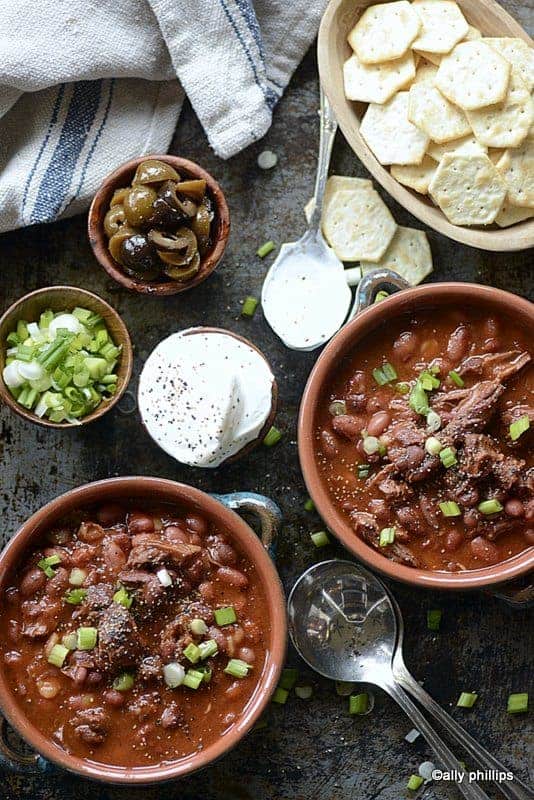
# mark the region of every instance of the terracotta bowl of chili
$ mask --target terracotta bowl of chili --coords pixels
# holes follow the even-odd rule
[[[88,237],[96,259],[114,281],[131,291],[156,296],[167,296],[185,291],[196,286],[205,280],[216,268],[224,255],[230,231],[230,215],[225,196],[218,182],[205,170],[197,164],[187,159],[171,155],[149,155],[129,160],[120,166],[106,178],[96,193],[91,204],[88,215]],[[182,177],[188,180],[205,180],[207,197],[211,200],[213,215],[211,224],[209,245],[201,257],[199,269],[191,279],[182,281],[161,279],[151,280],[141,280],[127,274],[124,269],[112,256],[109,250],[108,241],[104,228],[104,220],[115,191],[130,186],[139,165],[151,159],[168,164]]]
[[[279,577],[262,541],[236,513],[199,489],[159,478],[123,477],[95,482],[70,491],[44,506],[21,527],[0,556],[0,591],[6,612],[0,625],[0,707],[7,720],[32,749],[52,763],[85,777],[116,784],[144,784],[179,778],[208,765],[231,750],[258,721],[278,683],[286,648],[285,600]],[[64,632],[78,626],[77,642],[70,642]],[[28,605],[37,612],[28,617]]]
[[[526,575],[534,569],[534,479],[532,437],[534,426],[534,371],[531,351],[534,332],[534,306],[525,299],[488,287],[459,283],[441,283],[406,289],[368,307],[347,324],[325,348],[311,373],[301,403],[298,436],[300,462],[310,496],[328,528],[360,561],[392,578],[420,587],[453,590],[483,588]]]

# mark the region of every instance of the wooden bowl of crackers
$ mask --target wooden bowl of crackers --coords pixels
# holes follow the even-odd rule
[[[518,251],[534,245],[534,43],[518,23],[493,0],[397,0],[375,3],[368,0],[330,0],[319,30],[318,55],[321,81],[347,141],[366,168],[396,200],[421,221],[450,238],[481,249],[493,251]]]

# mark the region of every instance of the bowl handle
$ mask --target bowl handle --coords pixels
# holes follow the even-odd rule
[[[243,510],[251,513],[259,518],[261,530],[260,535],[262,543],[271,556],[274,557],[276,542],[280,529],[282,520],[282,514],[280,508],[270,498],[256,493],[246,492],[236,492],[227,494],[212,494],[213,497],[227,507],[233,510]]]
[[[38,754],[33,752],[27,754],[19,752],[10,744],[8,737],[8,724],[5,718],[0,715],[0,769],[10,772],[21,774],[33,774],[47,772],[52,768],[52,765]]]
[[[375,301],[377,293],[382,290],[389,294],[409,288],[410,284],[397,273],[392,270],[384,268],[373,270],[366,274],[360,281],[355,291],[355,300],[347,321],[353,318],[364,309],[372,305]]]

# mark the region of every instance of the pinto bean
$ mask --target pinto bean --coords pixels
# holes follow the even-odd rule
[[[69,583],[69,571],[63,567],[59,567],[55,572],[54,576],[47,581],[46,590],[46,594],[51,597],[52,596],[56,597],[63,594],[68,589]]]
[[[364,371],[357,371],[350,379],[348,383],[349,391],[352,393],[365,393],[367,384],[367,377]]]
[[[127,521],[128,528],[131,534],[134,535],[151,532],[154,530],[154,521],[152,517],[142,512],[135,511],[128,514]]]
[[[124,705],[126,699],[123,693],[112,689],[107,691],[103,695],[103,699],[106,704],[115,707],[120,707]]]
[[[205,536],[207,534],[209,527],[208,522],[202,516],[195,514],[187,514],[185,521],[186,525],[189,530],[201,536]]]
[[[203,600],[210,602],[214,599],[215,593],[214,588],[212,583],[208,581],[204,581],[198,586],[198,590]]]
[[[320,443],[321,449],[323,453],[327,458],[332,460],[337,457],[338,453],[338,447],[334,435],[330,432],[326,430],[323,430],[320,435]]]
[[[46,583],[46,575],[40,568],[36,567],[29,570],[22,579],[20,586],[20,594],[26,597],[33,595],[44,587]]]
[[[367,425],[368,435],[377,437],[381,435],[391,423],[391,415],[386,411],[379,411],[372,416]]]
[[[450,551],[454,551],[458,549],[461,545],[464,539],[463,535],[458,531],[453,531],[448,533],[445,540],[445,546],[446,550]]]
[[[248,579],[244,573],[234,568],[226,566],[218,568],[216,574],[218,579],[224,583],[242,588],[246,588],[248,585]]]
[[[99,508],[96,514],[98,522],[104,527],[110,527],[122,522],[125,518],[125,511],[123,507],[116,503],[110,503],[104,505]]]
[[[219,652],[227,653],[228,643],[227,638],[219,627],[211,626],[208,630],[208,637],[216,641],[218,648]]]
[[[471,541],[470,546],[473,555],[486,563],[492,564],[499,561],[500,556],[498,547],[492,542],[488,541],[484,536],[477,536]]]
[[[185,544],[190,543],[189,536],[185,529],[186,528],[176,524],[172,524],[165,527],[164,532],[165,536],[174,543]]]
[[[464,358],[468,351],[470,343],[470,336],[468,328],[464,325],[460,325],[451,333],[447,346],[447,355],[453,363],[457,363]]]
[[[524,514],[524,508],[523,504],[520,499],[512,498],[507,500],[504,507],[505,513],[509,516],[516,518],[521,518]]]
[[[121,570],[126,565],[127,558],[124,552],[112,538],[106,537],[102,547],[102,551],[104,562],[108,570],[115,573]]]
[[[221,540],[218,540],[214,545],[209,548],[210,555],[213,560],[219,564],[226,566],[232,566],[236,564],[237,560],[237,555],[232,546]]]
[[[332,418],[332,427],[336,433],[351,441],[355,441],[360,438],[362,427],[361,421],[359,418],[348,415],[340,415]]]
[[[414,355],[418,344],[418,336],[412,331],[405,331],[400,334],[393,344],[393,349],[396,357],[400,358],[401,361],[406,362]]]
[[[238,653],[238,657],[247,663],[252,664],[255,660],[255,653],[253,649],[249,647],[241,647]]]
[[[77,533],[77,537],[80,541],[91,544],[97,544],[102,540],[105,534],[104,530],[101,525],[88,521],[90,522],[82,522]]]

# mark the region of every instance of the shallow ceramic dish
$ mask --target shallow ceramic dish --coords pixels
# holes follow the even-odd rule
[[[321,81],[345,138],[363,164],[388,193],[411,213],[424,223],[452,239],[477,248],[492,251],[515,251],[529,248],[534,245],[534,218],[504,229],[458,226],[450,223],[440,209],[426,196],[411,191],[393,178],[386,167],[381,165],[370,150],[359,132],[360,120],[368,105],[347,100],[344,93],[343,76],[343,63],[353,53],[347,41],[347,36],[367,6],[375,4],[377,0],[331,0],[327,7],[320,26],[318,42],[318,58]],[[533,42],[519,24],[493,0],[456,0],[469,24],[481,29],[482,35],[504,37],[520,37],[532,46]]]
[[[177,156],[167,155],[147,154],[124,163],[106,178],[93,198],[88,215],[88,236],[96,258],[108,274],[118,283],[131,291],[158,296],[165,296],[183,292],[201,283],[213,272],[223,257],[230,230],[230,217],[225,197],[220,186],[210,174],[193,162]],[[199,271],[191,280],[182,282],[174,280],[141,281],[127,275],[122,268],[112,257],[108,248],[108,240],[103,227],[104,218],[115,190],[130,185],[139,164],[149,159],[155,159],[170,164],[180,174],[188,178],[205,180],[208,193],[213,202],[214,217],[211,227],[211,246],[201,259]]]
[[[27,421],[49,428],[78,428],[101,417],[117,403],[126,389],[131,376],[133,361],[132,345],[128,331],[117,311],[101,298],[90,292],[76,287],[66,286],[54,286],[39,289],[24,296],[9,307],[0,319],[0,399],[16,413]],[[38,320],[41,313],[47,309],[57,312],[62,311],[70,311],[77,306],[87,308],[102,317],[115,344],[122,347],[117,370],[118,378],[116,394],[104,401],[88,415],[80,419],[79,423],[61,422],[53,422],[44,417],[40,417],[18,404],[6,386],[2,378],[5,361],[6,348],[5,343],[7,335],[16,328],[17,322],[22,319],[29,321]]]
[[[46,737],[28,720],[11,691],[0,666],[0,709],[9,723],[38,755],[21,756],[10,747],[4,727],[0,736],[0,764],[22,772],[49,770],[51,763],[84,777],[108,783],[125,784],[146,784],[179,778],[204,767],[225,754],[237,744],[259,719],[277,685],[285,657],[286,633],[285,599],[278,575],[267,550],[272,545],[280,524],[280,512],[273,502],[258,495],[242,493],[212,497],[193,487],[160,478],[140,477],[121,477],[91,483],[67,492],[46,505],[29,518],[11,540],[0,556],[0,595],[4,591],[12,574],[27,548],[35,544],[54,522],[72,511],[98,503],[134,500],[174,505],[196,512],[209,519],[237,545],[239,550],[255,567],[266,598],[265,614],[269,616],[271,632],[265,647],[269,655],[253,695],[241,717],[227,733],[212,744],[177,761],[154,766],[127,768],[105,765],[69,754]],[[245,522],[232,509],[242,509],[259,516],[262,530],[261,540]]]

